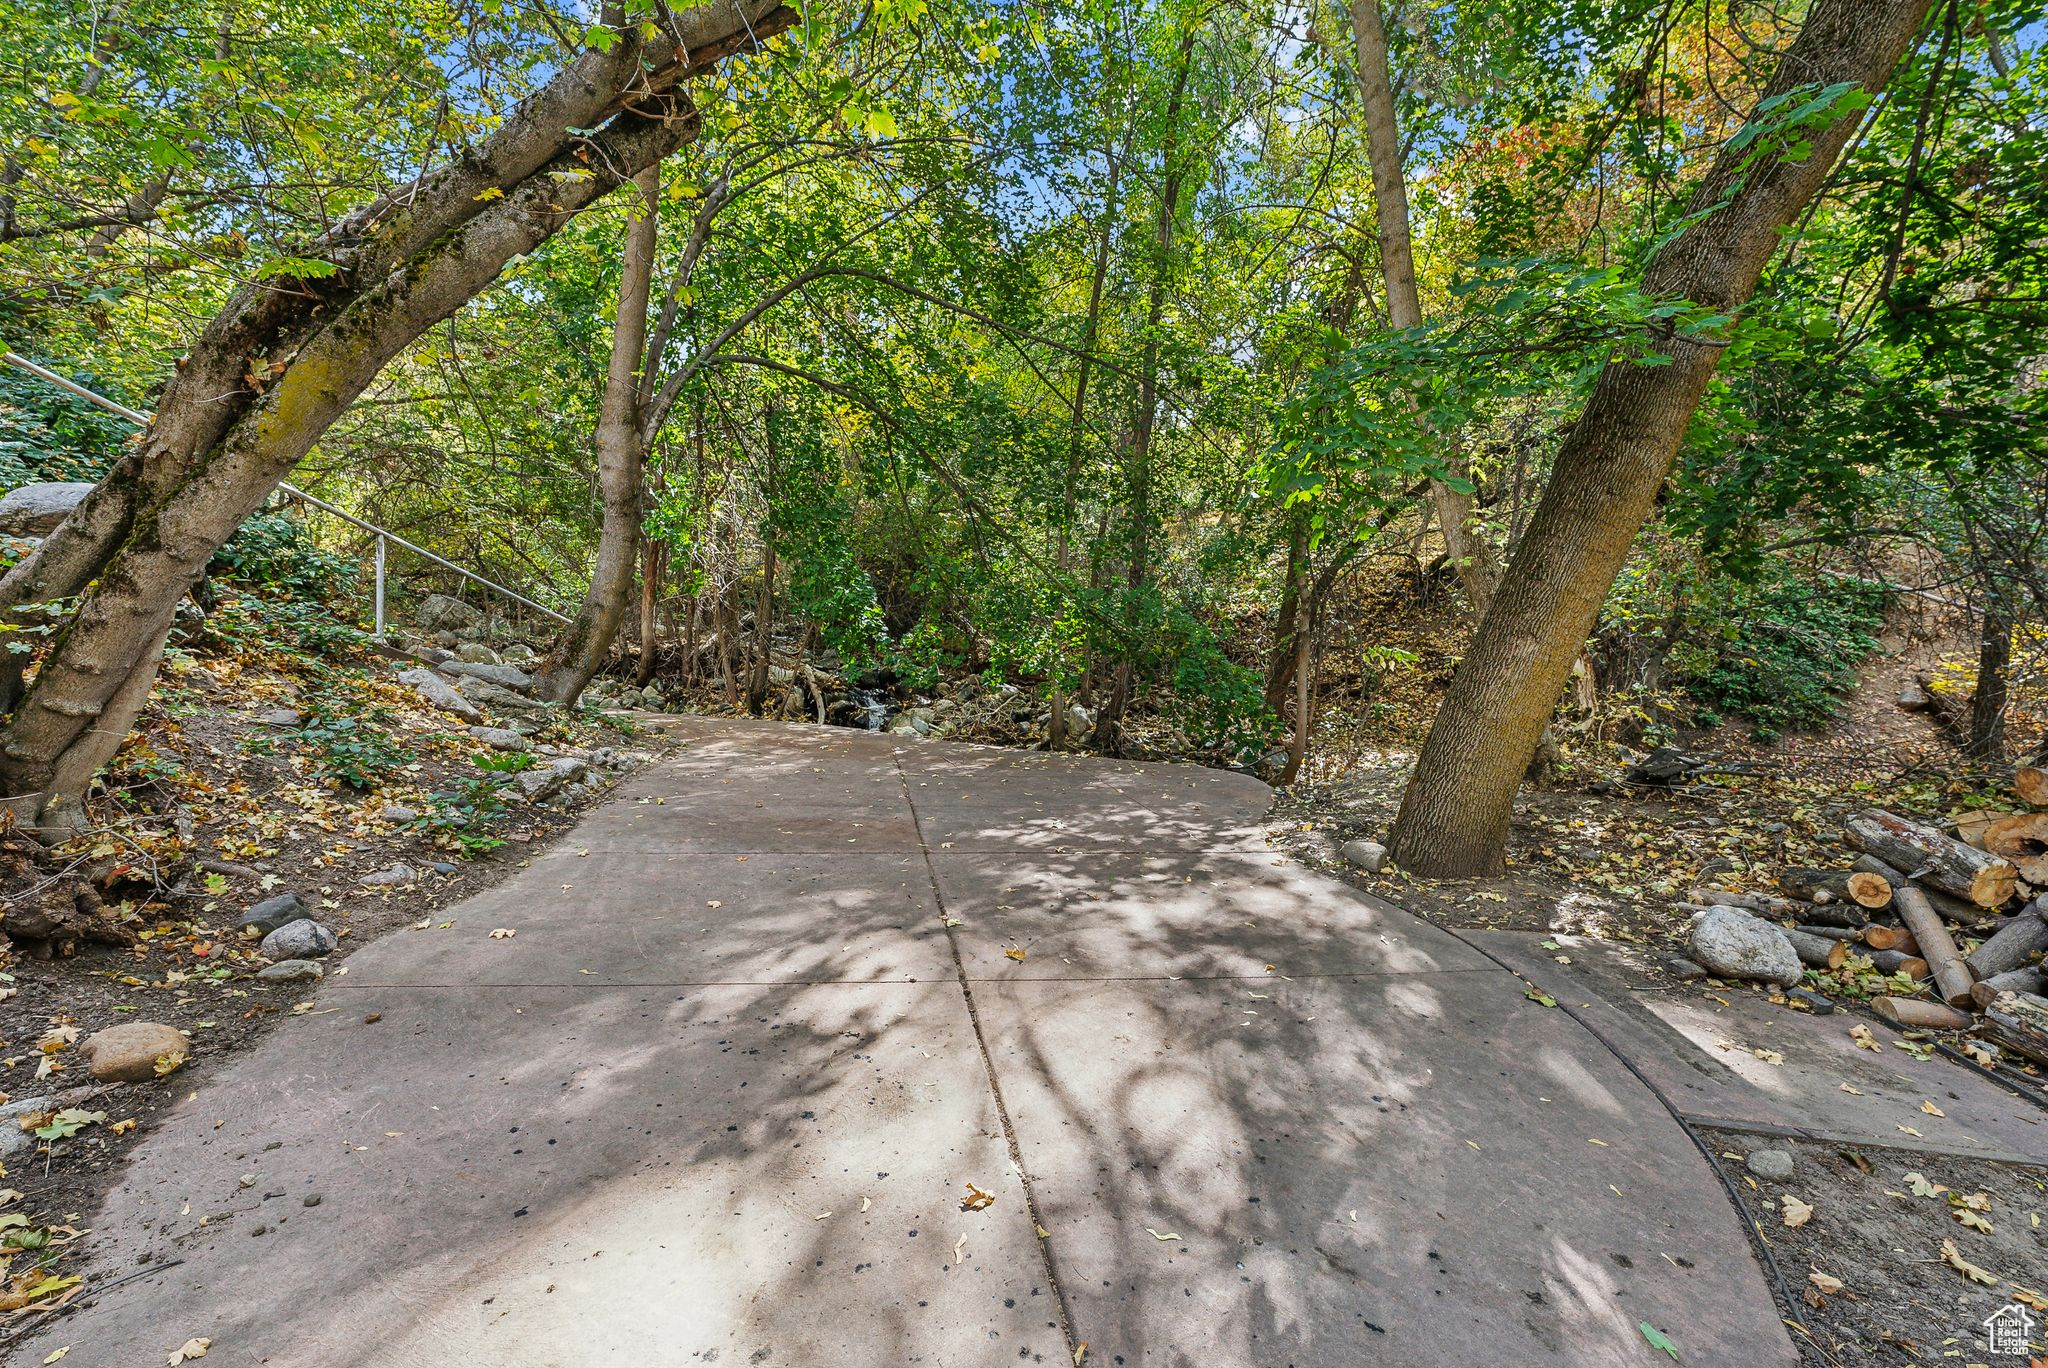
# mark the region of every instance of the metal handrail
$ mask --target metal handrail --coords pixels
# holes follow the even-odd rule
[[[385,581],[386,541],[392,542],[479,585],[560,622],[569,623],[571,618],[464,568],[394,533],[361,519],[282,480],[277,487],[287,494],[375,535],[375,635],[381,640],[385,629]],[[0,359],[144,428],[153,421],[153,416],[128,407],[89,390],[48,369],[10,351],[0,352]]]

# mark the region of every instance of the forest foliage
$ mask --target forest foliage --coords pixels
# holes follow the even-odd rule
[[[959,672],[1096,704],[1128,683],[1134,717],[1186,748],[1246,760],[1288,729],[1277,613],[1303,585],[1316,677],[1374,665],[1317,654],[1373,634],[1330,624],[1358,577],[1407,574],[1418,593],[1455,594],[1422,492],[1432,478],[1475,498],[1479,534],[1510,559],[1545,488],[1552,457],[1606,364],[1661,365],[1678,341],[1721,348],[1721,367],[1588,656],[1602,690],[1659,728],[1735,715],[1770,733],[1823,720],[1873,642],[1887,593],[1939,594],[2005,633],[2024,672],[2042,610],[2048,142],[2041,7],[2018,0],[1945,0],[1881,97],[1839,84],[1757,99],[1804,6],[1676,0],[1412,0],[1386,7],[1425,321],[1390,327],[1347,11],[1299,0],[971,7],[890,0],[806,9],[800,25],[692,87],[699,135],[663,164],[653,310],[665,341],[646,382],[672,402],[651,447],[645,532],[661,549],[657,631],[691,647],[674,668],[710,682],[709,651],[742,651],[772,546],[779,630],[852,673],[886,671],[913,689]],[[304,290],[335,266],[301,254],[312,234],[501,121],[575,49],[617,37],[581,10],[505,0],[271,0],[251,6],[0,2],[0,331],[9,347],[144,408],[228,293],[251,281]],[[579,215],[398,358],[320,441],[295,479],[325,498],[556,606],[582,595],[602,516],[591,443],[617,309],[624,196]],[[1854,123],[1850,148],[1738,317],[1643,291],[1645,265],[1687,227],[1686,196],[1723,149],[1790,160],[1837,120]],[[125,424],[17,373],[0,370],[0,483],[97,477],[129,437]],[[315,519],[317,547],[265,516],[222,554],[236,572],[332,582],[369,552],[360,533]],[[414,589],[450,587],[432,565],[399,563]],[[659,6],[624,7],[625,23],[660,23]]]

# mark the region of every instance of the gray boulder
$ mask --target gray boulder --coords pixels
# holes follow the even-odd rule
[[[430,633],[451,632],[464,628],[474,627],[482,621],[484,616],[480,610],[452,597],[439,594],[431,594],[419,604],[413,615],[415,624],[420,630]]]
[[[565,783],[572,784],[582,782],[589,770],[588,762],[576,756],[562,756],[550,762],[549,769]]]
[[[522,771],[516,777],[516,784],[520,791],[530,802],[541,802],[553,796],[563,788],[565,781],[563,776],[548,768]]]
[[[1390,862],[1390,853],[1384,845],[1374,841],[1359,839],[1345,843],[1339,852],[1346,861],[1373,874],[1381,874]]]
[[[41,536],[55,529],[71,511],[95,486],[89,482],[47,482],[19,486],[0,496],[0,534],[16,536]]]
[[[402,672],[398,679],[412,687],[431,704],[468,722],[479,723],[483,721],[483,714],[479,708],[431,670],[423,667]]]
[[[417,881],[419,877],[417,871],[407,864],[400,863],[387,868],[362,876],[359,883],[365,886],[376,887],[389,887],[410,884]]]
[[[265,957],[275,962],[299,959],[323,958],[337,949],[338,941],[333,931],[314,920],[299,920],[278,928],[263,939],[260,949]]]
[[[392,804],[384,807],[377,814],[378,819],[396,825],[405,825],[417,820],[418,814],[414,808],[400,804]]]
[[[532,686],[533,680],[529,674],[513,666],[494,663],[481,663],[466,659],[446,661],[440,668],[447,673],[481,679],[507,689],[526,690]]]
[[[1701,912],[1693,922],[1688,939],[1689,956],[1716,977],[1759,981],[1789,986],[1798,984],[1803,968],[1794,947],[1778,928],[1733,908],[1713,907]]]
[[[240,920],[240,928],[265,937],[282,926],[310,917],[310,913],[303,899],[297,893],[287,893],[264,900],[246,910]]]
[[[257,716],[257,721],[264,726],[281,729],[290,729],[298,727],[304,718],[297,710],[280,707],[266,710]]]
[[[457,650],[458,657],[465,662],[489,665],[496,665],[502,663],[499,654],[480,642],[467,642],[460,645]]]
[[[460,695],[472,703],[503,711],[532,711],[544,708],[544,704],[491,681],[474,675],[464,675],[455,686]]]
[[[314,960],[292,959],[273,963],[258,971],[256,977],[260,980],[276,982],[292,982],[318,980],[324,977],[324,968]]]
[[[482,726],[474,726],[469,729],[470,735],[490,748],[499,751],[522,752],[533,748],[526,737],[512,729]]]

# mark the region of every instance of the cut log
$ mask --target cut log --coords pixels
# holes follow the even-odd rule
[[[1983,907],[1998,907],[2012,896],[2018,873],[2009,861],[1974,848],[1926,826],[1875,808],[1853,815],[1844,825],[1844,835],[1855,849],[1874,856],[1926,884]]]
[[[1959,898],[1931,887],[1919,886],[1921,891],[1938,913],[1950,922],[1976,930],[2002,925],[2004,919],[1999,909],[1982,907],[1963,898]]]
[[[1796,929],[1803,933],[1847,943],[1859,943],[1863,931],[1869,928],[1842,928],[1809,923],[1799,925]]]
[[[1915,939],[1920,956],[1927,964],[1942,1000],[1952,1006],[1964,1006],[1970,1003],[1970,989],[1976,978],[1962,959],[1944,922],[1920,889],[1909,887],[1896,891],[1895,897],[1902,920]]]
[[[1971,810],[1955,815],[1955,838],[1979,850],[1988,849],[1985,837],[1989,828],[2007,814],[1989,810]]]
[[[1925,960],[1916,956],[1910,956],[1899,950],[1868,950],[1865,956],[1878,968],[1886,974],[1903,974],[1916,982],[1925,981],[1929,975],[1929,967]]]
[[[1871,998],[1871,1006],[1880,1016],[1901,1026],[1916,1029],[1967,1029],[1975,1023],[1970,1014],[1942,1004],[1924,999],[1889,996]]]
[[[1908,882],[1903,872],[1875,856],[1866,853],[1858,856],[1850,865],[1852,871],[1870,873],[1885,879],[1888,885],[1893,888],[1901,886]]]
[[[2012,789],[2020,801],[2031,805],[2048,806],[2048,768],[2026,765],[2017,768]]]
[[[1880,875],[1849,869],[1836,870],[1794,867],[1782,870],[1778,876],[1779,887],[1786,895],[1819,903],[1851,903],[1864,908],[1881,908],[1892,900],[1891,884]]]
[[[1873,925],[1862,928],[1860,935],[1863,944],[1877,950],[1898,950],[1910,955],[1916,953],[1917,945],[1911,932],[1899,927]]]
[[[2021,878],[2036,886],[2048,885],[2048,813],[2003,816],[1985,828],[1983,844],[1989,852],[2007,859],[2015,866]]]
[[[2042,901],[2038,900],[1995,932],[1967,957],[1966,963],[1976,977],[1984,979],[2021,967],[2038,955],[2048,951],[2048,918],[2042,914]]]
[[[1787,929],[1782,931],[1803,963],[1809,967],[1832,971],[1840,968],[1847,957],[1849,947],[1842,941],[1809,934],[1801,931]]]
[[[2028,994],[2005,992],[1999,994],[1985,1010],[1979,1032],[2003,1047],[2037,1062],[2048,1065],[2048,999]]]
[[[1972,986],[1972,1002],[1980,1012],[1988,1008],[1998,995],[2003,992],[2040,995],[2048,983],[2040,971],[2030,968],[2012,970],[1981,980]]]

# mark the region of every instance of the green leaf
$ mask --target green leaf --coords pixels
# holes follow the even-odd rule
[[[1673,1342],[1648,1321],[1639,1322],[1639,1329],[1650,1346],[1667,1354],[1674,1363],[1680,1361],[1680,1355]]]

